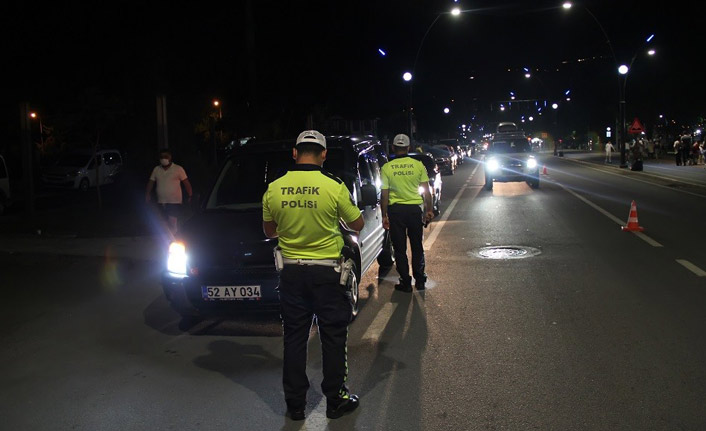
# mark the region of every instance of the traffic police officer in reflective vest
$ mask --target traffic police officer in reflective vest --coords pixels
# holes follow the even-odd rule
[[[393,144],[395,158],[383,166],[381,171],[382,179],[381,207],[383,219],[383,227],[389,231],[393,245],[397,271],[399,275],[399,283],[395,285],[395,289],[407,292],[412,291],[407,254],[407,236],[409,239],[412,255],[412,271],[415,281],[415,287],[419,290],[425,289],[426,278],[424,252],[422,244],[423,234],[423,226],[433,219],[432,200],[427,172],[423,163],[408,156],[410,141],[408,135],[399,134],[394,137]],[[420,207],[423,202],[425,207],[425,215]],[[423,191],[423,199],[420,195],[420,187]]]
[[[348,189],[341,180],[322,169],[327,153],[325,137],[316,130],[307,130],[298,135],[292,154],[296,162],[285,175],[270,183],[263,197],[263,230],[268,238],[278,238],[279,245],[275,251],[275,263],[280,271],[279,293],[284,336],[283,383],[288,416],[294,420],[303,420],[305,416],[306,396],[310,384],[306,373],[307,345],[314,314],[322,346],[323,372],[322,391],[327,399],[327,417],[334,419],[357,408],[358,396],[350,394],[346,385],[347,375],[347,344],[348,326],[352,317],[351,297],[345,285],[341,255],[344,242],[339,226],[340,219],[352,230],[359,231],[365,226],[360,210],[353,203]]]

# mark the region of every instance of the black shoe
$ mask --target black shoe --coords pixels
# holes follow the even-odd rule
[[[305,419],[305,409],[303,408],[287,408],[287,413],[290,418],[295,421],[300,421]]]
[[[359,396],[350,394],[348,398],[337,401],[333,403],[328,400],[326,414],[327,418],[331,419],[335,419],[339,418],[344,415],[353,411],[359,406]]]
[[[412,292],[412,289],[411,284],[402,282],[401,281],[393,287],[397,290],[403,292]]]
[[[415,288],[418,290],[425,290],[425,283],[423,282],[418,282],[416,283],[415,284]]]

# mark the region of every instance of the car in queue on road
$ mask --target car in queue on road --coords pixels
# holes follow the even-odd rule
[[[442,174],[453,175],[455,171],[456,167],[454,163],[452,158],[452,154],[445,148],[426,145],[423,145],[422,148],[424,152],[430,154],[433,158],[439,169]]]
[[[278,240],[265,237],[262,228],[262,197],[269,183],[283,175],[293,163],[292,155],[295,139],[276,142],[259,142],[252,140],[232,152],[224,163],[213,186],[203,201],[198,212],[183,224],[177,238],[170,244],[166,263],[161,279],[164,293],[172,308],[183,317],[182,327],[188,327],[202,319],[212,317],[236,318],[244,313],[279,309],[278,274],[275,268],[273,252]],[[382,268],[394,265],[391,237],[383,228],[379,202],[381,189],[380,164],[384,162],[381,157],[380,142],[371,136],[352,137],[330,136],[327,140],[327,158],[322,167],[343,181],[351,193],[351,198],[361,211],[366,225],[359,234],[348,230],[341,224],[344,242],[352,252],[355,265],[352,274],[347,280],[355,316],[358,311],[358,282],[376,260]]]
[[[436,148],[442,149],[448,151],[450,154],[453,165],[454,171],[461,163],[460,158],[455,149],[455,146],[443,143],[438,143],[431,145]]]
[[[412,153],[408,153],[408,156],[422,162],[426,169],[429,180],[430,188],[432,192],[432,204],[434,215],[437,216],[440,214],[440,204],[442,185],[441,173],[439,168],[432,155],[430,154],[418,153],[414,152]],[[420,186],[419,191],[420,195],[423,195],[423,190]],[[390,155],[390,160],[394,159],[394,154]]]
[[[90,149],[72,150],[62,155],[54,165],[44,169],[41,176],[42,184],[48,187],[62,187],[86,191],[93,186],[114,183],[121,172],[123,161],[119,150],[113,149],[94,150]]]
[[[466,155],[457,139],[440,139],[434,146],[444,146],[448,148],[450,152],[456,155],[456,166],[463,164]]]
[[[510,182],[525,181],[533,188],[538,188],[540,183],[538,161],[533,153],[530,142],[523,132],[502,132],[494,134],[490,141],[484,161],[485,179],[485,190],[492,190],[494,181],[503,182]]]

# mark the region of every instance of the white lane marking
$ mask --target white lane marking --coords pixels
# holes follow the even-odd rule
[[[686,268],[696,275],[700,277],[706,277],[706,272],[687,260],[681,259],[676,259],[676,262],[680,264]]]
[[[670,187],[643,180],[633,177],[619,174],[606,170],[590,166],[590,162],[586,162],[572,159],[563,159],[567,160],[585,165],[588,168],[600,172],[624,178],[630,179],[635,181],[662,188],[683,193],[702,198],[706,198],[705,195],[678,189],[679,188]],[[695,183],[684,180],[663,176],[645,173],[642,173],[642,175],[650,176],[655,178],[664,180],[665,179],[676,182],[704,188],[704,184]]]
[[[386,303],[378,313],[373,321],[367,329],[362,338],[363,341],[369,340],[376,341],[378,340],[383,331],[386,327],[391,317],[398,305],[397,303]]]
[[[631,232],[649,244],[654,247],[663,247],[661,244],[645,234],[641,232]]]
[[[440,221],[432,224],[434,229],[430,235],[425,240],[423,246],[424,250],[430,250],[448,218],[455,207],[462,194],[468,186],[472,177],[474,176],[481,163],[477,163],[467,180],[458,192],[442,216]]]
[[[556,181],[556,184],[585,203],[598,211],[619,225],[624,227],[625,223],[613,215],[596,204],[592,202],[561,184]],[[645,234],[641,232],[631,232],[641,239],[646,242],[650,245],[654,247],[663,247],[661,244]]]

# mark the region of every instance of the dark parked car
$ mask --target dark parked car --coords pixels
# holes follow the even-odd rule
[[[456,155],[456,166],[463,164],[465,156],[466,155],[457,139],[444,139],[440,140],[434,146],[444,146],[448,148],[450,152]]]
[[[538,188],[540,182],[538,161],[532,152],[532,148],[526,136],[522,132],[496,133],[491,140],[485,159],[485,189],[492,190],[494,181],[510,182],[515,181],[525,181],[533,188]]]
[[[184,317],[184,325],[188,326],[200,318],[212,316],[235,316],[248,310],[278,309],[279,303],[277,291],[278,277],[274,264],[273,252],[278,240],[266,238],[262,230],[262,196],[268,184],[285,173],[289,166],[293,164],[292,155],[294,140],[283,142],[259,143],[252,141],[234,151],[225,162],[212,188],[201,205],[201,210],[184,224],[177,239],[170,245],[167,264],[162,276],[162,283],[165,295],[172,307]],[[359,235],[342,228],[345,243],[354,251],[355,268],[349,283],[355,314],[358,310],[358,281],[376,259],[382,267],[394,264],[391,240],[382,226],[379,203],[380,189],[379,142],[369,137],[327,137],[328,152],[324,168],[343,180],[361,211],[366,225]]]
[[[456,166],[453,160],[453,156],[446,148],[429,146],[424,146],[423,149],[426,153],[431,154],[441,173],[444,174],[453,175],[455,171]]]
[[[409,153],[408,156],[422,162],[426,168],[432,194],[432,205],[435,216],[440,215],[440,204],[442,185],[441,173],[438,166],[433,157],[429,154],[413,153]],[[421,195],[424,191],[420,188],[419,191]],[[395,155],[391,155],[390,158],[393,159]]]

